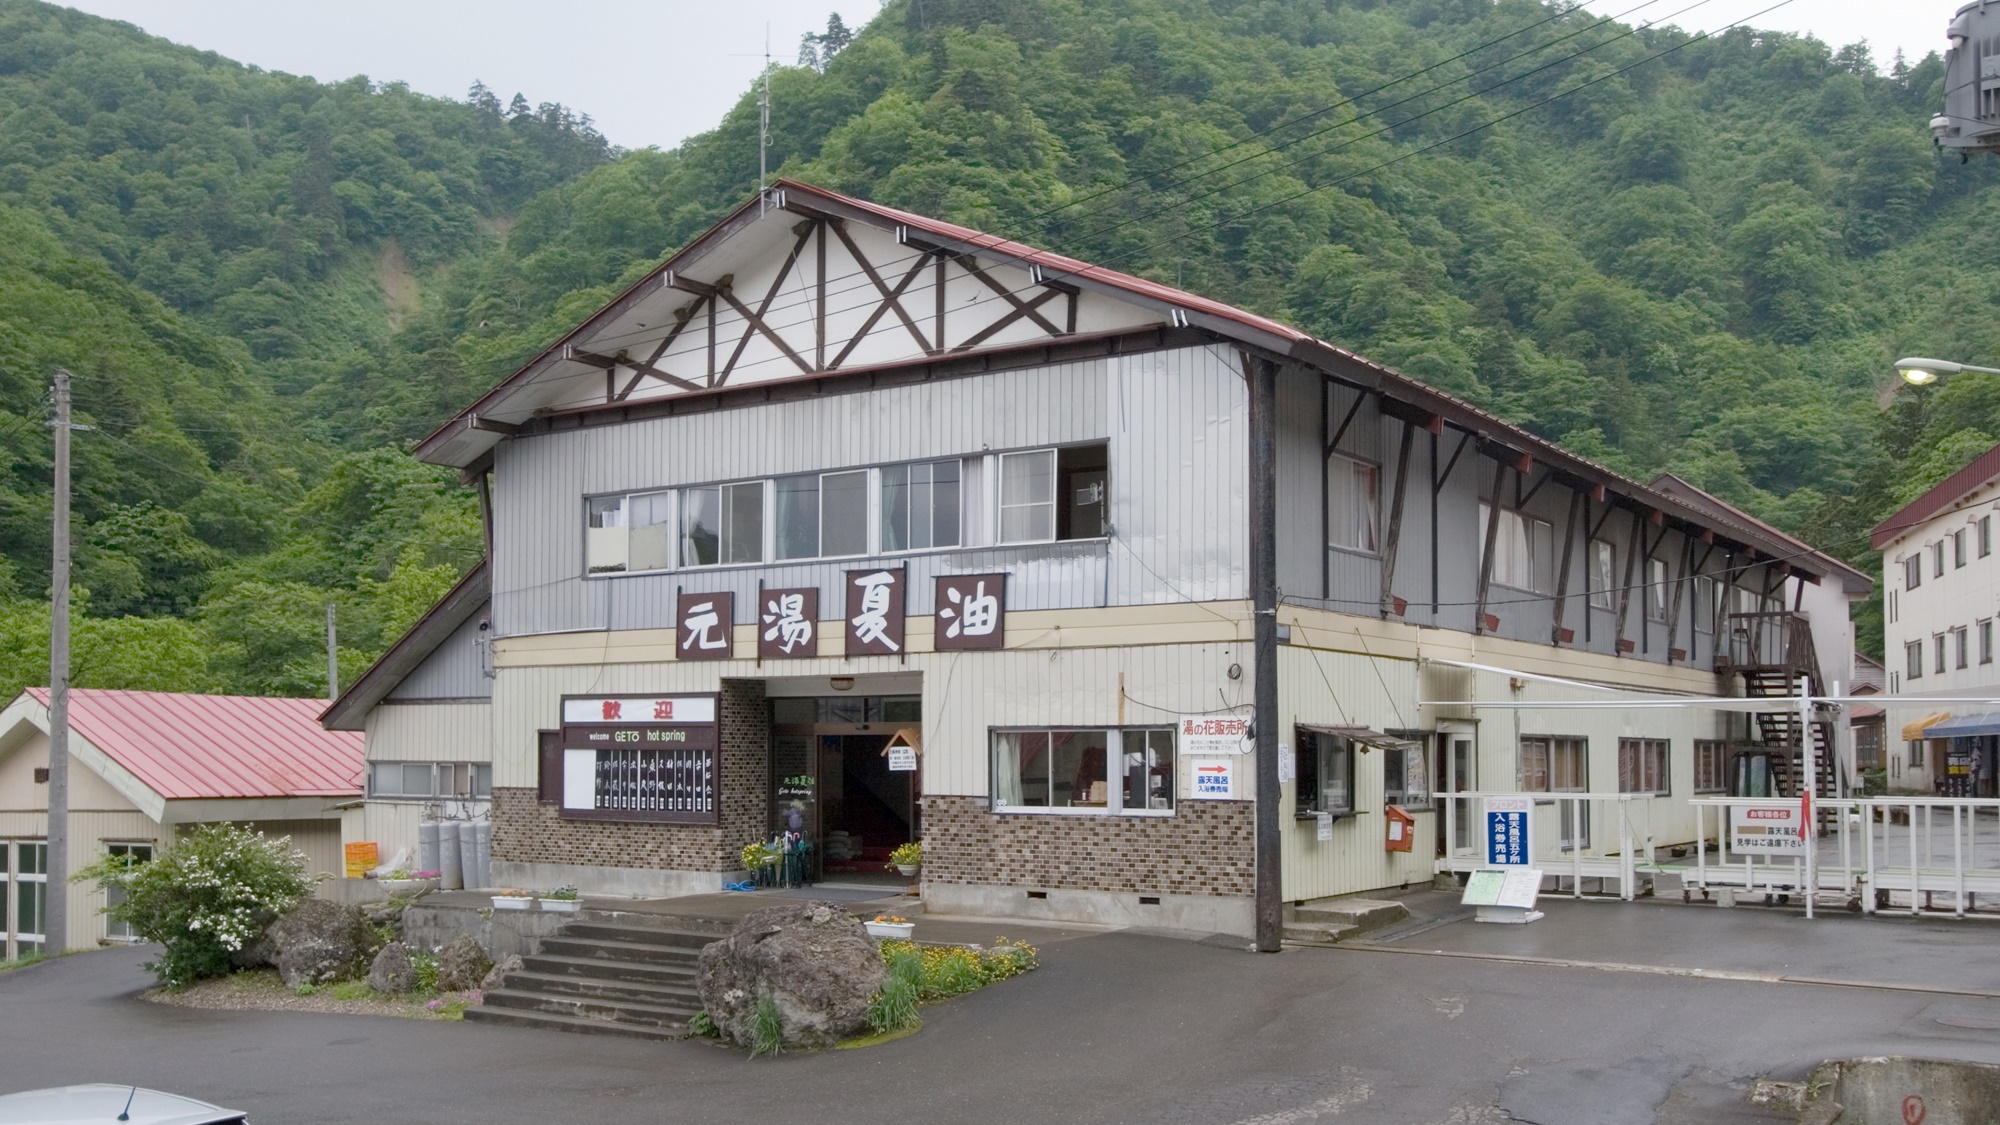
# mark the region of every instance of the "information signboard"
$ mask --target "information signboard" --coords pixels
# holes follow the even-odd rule
[[[1193,779],[1192,792],[1187,795],[1192,799],[1213,800],[1231,800],[1237,797],[1235,784],[1236,764],[1232,758],[1192,759],[1190,766]]]
[[[1528,867],[1533,861],[1531,831],[1533,802],[1531,797],[1516,795],[1483,797],[1484,856],[1486,864],[1496,867]]]
[[[1246,718],[1223,715],[1187,715],[1181,717],[1177,725],[1177,750],[1184,757],[1207,755],[1248,755],[1253,749],[1249,735],[1251,722]]]
[[[888,770],[895,772],[910,772],[918,769],[918,757],[915,748],[905,745],[898,745],[887,748]]]
[[[1801,809],[1797,802],[1730,808],[1730,851],[1739,854],[1766,854],[1799,855],[1805,853],[1806,841],[1801,832]]]

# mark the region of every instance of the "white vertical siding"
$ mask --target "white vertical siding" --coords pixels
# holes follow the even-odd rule
[[[492,760],[492,703],[483,700],[472,703],[385,704],[372,708],[364,720],[368,761],[459,761],[482,762]]]

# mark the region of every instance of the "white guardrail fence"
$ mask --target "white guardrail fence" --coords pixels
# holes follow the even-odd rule
[[[1685,896],[1718,892],[1802,897],[1809,915],[1818,896],[1836,892],[1859,911],[2000,918],[2000,799],[1905,796],[1813,800],[1812,815],[1818,831],[1801,834],[1800,800],[1793,798],[1694,798],[1634,795],[1469,792],[1439,794],[1445,845],[1437,870],[1456,873],[1488,868],[1483,816],[1486,797],[1529,798],[1533,804],[1528,844],[1534,865],[1557,883],[1555,891],[1583,899],[1588,882],[1598,884],[1589,896],[1632,899],[1661,874],[1678,877]]]

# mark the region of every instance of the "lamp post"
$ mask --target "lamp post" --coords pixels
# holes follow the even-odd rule
[[[1909,357],[1898,360],[1894,365],[1903,381],[1909,385],[1923,386],[1935,383],[1940,376],[1968,372],[2000,374],[2000,369],[1979,366],[1923,357]]]

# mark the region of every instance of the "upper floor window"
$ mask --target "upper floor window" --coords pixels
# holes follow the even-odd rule
[[[1984,664],[1993,662],[1993,622],[1991,618],[1977,622],[1978,634],[1979,663]]]
[[[1614,590],[1617,584],[1615,565],[1615,546],[1608,541],[1593,540],[1590,545],[1590,574],[1591,590],[1589,600],[1593,607],[1604,609],[1615,609]]]
[[[1693,609],[1694,629],[1699,632],[1714,633],[1716,602],[1716,590],[1714,578],[1704,575],[1697,575],[1694,581],[1695,601]]]
[[[1103,536],[1106,532],[1108,445],[1100,444],[791,475],[782,477],[586,498],[585,567],[590,575],[837,558],[997,543],[1032,543]]]
[[[1539,594],[1552,593],[1554,581],[1554,553],[1552,524],[1514,510],[1502,508],[1498,510],[1499,526],[1492,536],[1493,548],[1490,575],[1492,581],[1506,586]],[[1480,532],[1483,543],[1487,535],[1487,521],[1492,518],[1494,509],[1488,504],[1481,504]]]
[[[1930,547],[1933,558],[1933,577],[1941,577],[1944,571],[1945,545],[1942,540]]]
[[[1906,643],[1906,677],[1913,680],[1922,677],[1924,661],[1922,641],[1911,641]]]
[[[1980,518],[1976,523],[1977,535],[1977,552],[1980,557],[1987,557],[1992,551],[1992,517],[1988,515]]]
[[[377,762],[369,763],[369,797],[379,799],[485,799],[491,796],[491,765],[487,763],[445,762]]]
[[[956,459],[888,466],[881,469],[881,549],[886,552],[956,546],[961,543],[961,463]]]
[[[1969,661],[1969,647],[1968,628],[1961,626],[1952,630],[1955,658],[1955,668],[1962,669],[1967,668]]]
[[[1648,559],[1648,590],[1647,607],[1649,619],[1658,622],[1667,622],[1669,614],[1669,565],[1665,559]]]
[[[1945,634],[1939,633],[1934,636],[1934,647],[1935,651],[1934,672],[1938,674],[1944,673],[1946,669],[1947,651],[1947,638]]]
[[[1968,563],[1968,551],[1967,530],[1962,528],[1953,532],[1951,538],[1953,549],[1954,568],[1962,568]]]
[[[1922,579],[1922,559],[1920,554],[1914,554],[1904,560],[1905,582],[1905,588],[1913,590],[1920,587]]]
[[[1337,454],[1328,459],[1328,541],[1331,546],[1370,552],[1378,551],[1379,468],[1372,464]]]

